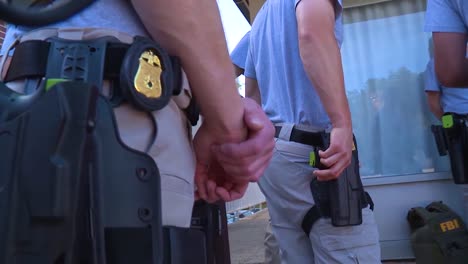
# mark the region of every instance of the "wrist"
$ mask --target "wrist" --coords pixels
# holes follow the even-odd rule
[[[332,124],[333,129],[334,128],[347,128],[352,129],[352,122],[351,117],[349,112],[339,115],[332,116],[330,119]]]
[[[208,112],[204,117],[203,121],[206,128],[210,130],[217,139],[217,141],[228,142],[239,142],[243,140],[247,137],[248,132],[244,120],[244,110],[242,105],[238,105],[233,101],[239,101],[241,104],[240,98],[235,97],[232,101],[225,105],[223,111]]]

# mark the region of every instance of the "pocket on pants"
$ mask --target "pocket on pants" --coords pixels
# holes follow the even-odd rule
[[[337,227],[332,226],[330,219],[319,219],[312,230],[312,233],[316,232],[321,245],[324,249],[330,251],[349,250],[362,247],[375,246],[379,244],[379,236],[373,213],[370,209],[363,209],[363,223],[357,226]]]

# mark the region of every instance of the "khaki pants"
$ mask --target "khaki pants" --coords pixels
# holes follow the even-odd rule
[[[195,158],[191,141],[191,127],[183,111],[189,104],[191,95],[188,83],[185,78],[182,93],[178,96],[173,98],[166,107],[161,110],[152,113],[157,123],[157,137],[155,142],[150,142],[152,133],[156,128],[147,113],[137,110],[127,103],[121,105],[114,110],[120,136],[123,142],[130,147],[137,150],[145,151],[146,147],[151,144],[148,154],[154,159],[160,171],[161,179],[161,190],[154,191],[161,191],[162,205],[162,224],[168,226],[189,227],[194,200],[194,188]],[[79,40],[111,35],[126,43],[131,43],[132,37],[119,32],[100,29],[46,29],[42,30],[36,30],[24,36],[21,41],[35,39],[45,39],[51,36],[57,36],[63,38]],[[6,84],[9,88],[20,93],[24,92],[24,81],[16,81]],[[110,82],[104,81],[103,94],[108,94]],[[2,72],[5,72],[9,61],[7,60]]]

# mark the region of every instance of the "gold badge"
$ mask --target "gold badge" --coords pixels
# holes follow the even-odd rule
[[[139,59],[139,65],[134,81],[134,86],[137,91],[141,94],[148,98],[157,98],[161,97],[162,91],[161,79],[162,67],[159,57],[153,53],[153,51],[149,50],[142,53]]]

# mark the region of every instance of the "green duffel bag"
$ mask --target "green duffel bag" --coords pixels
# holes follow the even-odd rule
[[[413,208],[408,212],[407,219],[412,230],[411,239],[412,248],[418,264],[468,264],[468,231],[461,217],[446,205],[441,202],[433,202],[424,208],[420,207]]]

